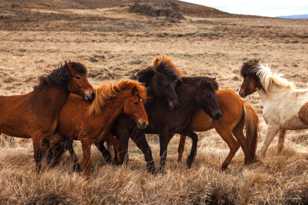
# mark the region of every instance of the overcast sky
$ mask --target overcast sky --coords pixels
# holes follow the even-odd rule
[[[183,0],[185,1],[194,3],[201,4],[219,9],[225,11],[232,13],[243,14],[259,15],[266,16],[281,16],[285,15],[304,14],[308,14],[308,0]]]

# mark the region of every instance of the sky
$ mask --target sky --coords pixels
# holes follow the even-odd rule
[[[183,1],[200,4],[207,6],[216,8],[220,10],[232,13],[241,14],[245,14],[265,16],[269,16],[273,17],[278,16],[292,15],[301,14],[308,14],[308,0],[183,0]]]

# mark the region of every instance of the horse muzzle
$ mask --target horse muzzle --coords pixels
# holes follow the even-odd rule
[[[148,125],[149,123],[145,121],[142,120],[138,120],[137,125],[138,128],[141,129],[145,129]]]
[[[85,90],[84,100],[87,101],[92,102],[95,98],[95,92],[88,90],[86,92]]]
[[[239,92],[239,95],[244,98],[247,96],[246,92],[245,91],[241,89]]]

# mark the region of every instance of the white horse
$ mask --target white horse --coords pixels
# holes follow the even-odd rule
[[[241,69],[241,74],[244,79],[239,93],[243,98],[257,91],[261,98],[263,106],[263,116],[268,126],[267,131],[266,138],[261,149],[261,157],[265,158],[266,152],[274,137],[279,133],[278,148],[278,154],[282,151],[284,144],[286,131],[289,130],[308,129],[308,89],[299,89],[291,82],[286,79],[280,74],[272,72],[271,68],[265,65],[260,64],[258,60],[251,60],[245,63],[244,63]]]

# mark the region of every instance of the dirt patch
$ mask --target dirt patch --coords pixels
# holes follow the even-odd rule
[[[177,4],[171,1],[167,1],[163,0],[161,1],[152,1],[154,2],[146,1],[139,1],[130,6],[129,10],[132,12],[139,13],[147,16],[158,17],[166,17],[166,19],[173,21],[177,21],[185,19],[183,15],[179,10]]]

